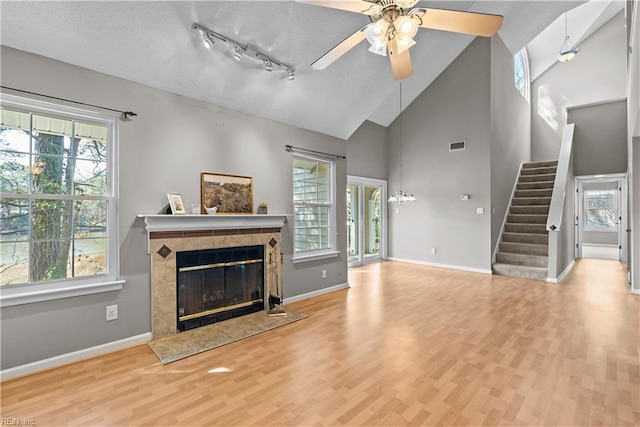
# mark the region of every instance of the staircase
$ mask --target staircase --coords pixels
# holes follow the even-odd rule
[[[546,225],[558,161],[544,161],[546,162],[524,163],[517,184],[516,190],[511,202],[507,219],[500,241],[496,261],[492,268],[494,274],[542,280],[546,280],[548,275],[548,233],[546,229]]]

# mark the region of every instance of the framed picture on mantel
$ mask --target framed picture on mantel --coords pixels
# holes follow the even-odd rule
[[[253,184],[252,177],[246,176],[233,175],[205,172],[201,172],[201,203],[204,214],[207,208],[217,207],[217,214],[253,214]]]
[[[176,215],[177,214],[186,214],[186,212],[182,198],[180,194],[174,193],[167,193],[168,198],[171,209],[172,214]]]

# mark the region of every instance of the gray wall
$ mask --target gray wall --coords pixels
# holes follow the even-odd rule
[[[566,124],[566,107],[591,104],[609,100],[625,98],[627,65],[626,36],[624,13],[622,11],[579,45],[580,51],[572,61],[565,63],[556,63],[532,83],[532,130],[531,157],[533,161],[554,160],[558,157],[562,136],[563,125]]]
[[[347,149],[347,173],[348,175],[387,180],[387,129],[372,122],[365,121],[361,126],[349,139],[346,145]]]
[[[568,123],[575,123],[574,144],[574,171],[577,176],[599,174],[626,173],[628,164],[627,151],[627,100],[623,100],[568,110]]]
[[[270,213],[292,214],[291,154],[283,149],[288,144],[343,155],[348,154],[345,141],[324,135],[249,116],[42,57],[2,47],[2,85],[87,103],[134,111],[139,115],[131,121],[119,123],[120,176],[119,203],[121,276],[127,281],[122,291],[3,308],[1,315],[2,351],[2,369],[8,368],[150,332],[150,299],[149,264],[143,220],[135,218],[138,213],[156,213],[167,203],[166,192],[180,192],[187,206],[199,200],[201,171],[249,175],[254,178],[254,202],[268,201]],[[291,261],[292,243],[291,220],[283,231],[284,273],[284,297],[291,297],[347,283],[345,194],[347,163],[339,159],[337,163],[337,217],[340,256],[332,259],[293,265]],[[118,304],[120,318],[116,321],[105,323],[105,305]],[[327,270],[327,279],[320,278],[322,269]],[[358,149],[351,154],[359,158]]]
[[[401,186],[400,168],[402,147],[402,182],[404,189],[415,194],[417,201],[405,204],[396,210],[396,205],[389,204],[389,257],[393,258],[478,269],[489,270],[491,265],[490,172],[490,102],[491,40],[479,37],[389,126],[389,192],[396,190]],[[449,152],[448,143],[461,140],[467,140],[467,151]],[[470,201],[460,201],[460,194],[470,194]],[[484,208],[485,215],[476,215],[476,208]],[[432,256],[430,248],[436,248],[437,253]]]
[[[495,248],[500,235],[501,228],[521,162],[530,161],[531,132],[531,108],[529,103],[515,87],[513,56],[508,50],[499,36],[494,36],[491,40],[491,202],[492,206],[491,219],[491,247]]]

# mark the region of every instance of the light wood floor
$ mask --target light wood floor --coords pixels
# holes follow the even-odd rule
[[[562,285],[389,262],[349,270],[350,289],[289,305],[309,315],[308,319],[168,365],[161,365],[145,345],[2,383],[2,417],[31,418],[37,426],[54,425],[150,425],[192,426],[205,425],[395,425],[508,425],[533,426],[640,425],[640,369],[639,365],[640,297],[629,295],[622,264],[611,261],[581,260]]]

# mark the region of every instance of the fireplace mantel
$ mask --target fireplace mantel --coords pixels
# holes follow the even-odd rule
[[[237,215],[225,215],[221,214],[211,215],[196,215],[192,214],[182,215],[156,214],[138,214],[137,217],[144,218],[147,232],[203,230],[220,229],[272,228],[282,228],[286,220],[286,216],[282,214]]]

